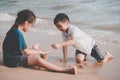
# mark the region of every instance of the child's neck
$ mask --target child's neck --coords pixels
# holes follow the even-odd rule
[[[66,33],[68,33],[68,30],[70,26],[70,24],[69,24],[66,30]]]
[[[21,25],[19,25],[18,28],[20,31],[23,31],[23,26]]]

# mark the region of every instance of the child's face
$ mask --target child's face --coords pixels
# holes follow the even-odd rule
[[[30,30],[29,29],[35,24],[33,23],[28,23],[28,21],[26,21],[24,25],[23,31],[25,32]]]
[[[56,23],[56,27],[61,31],[63,32],[67,32],[65,31],[67,30],[69,26],[69,22],[68,21],[64,22],[58,21],[60,22]]]

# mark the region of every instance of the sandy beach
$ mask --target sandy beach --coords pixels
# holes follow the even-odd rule
[[[2,56],[2,51],[0,46],[0,79],[3,80],[8,80],[12,79],[17,80],[27,80],[25,79],[34,80],[32,79],[41,80],[39,79],[44,80],[50,79],[55,80],[119,80],[120,78],[119,73],[120,75],[120,71],[117,71],[120,69],[120,65],[119,63],[120,61],[119,56],[120,58],[119,51],[120,46],[113,45],[111,46],[110,44],[104,45],[100,45],[99,43],[99,46],[102,52],[105,52],[107,49],[114,57],[115,58],[111,60],[104,64],[98,63],[95,60],[88,56],[87,62],[86,63],[81,66],[83,66],[82,68],[80,67],[76,68],[78,69],[78,74],[76,75],[60,73],[51,72],[44,70],[37,70],[26,68],[19,67],[15,68],[10,68],[6,67],[3,65]],[[75,61],[73,55],[71,53],[74,51],[72,47],[70,47],[68,53],[69,51],[70,55],[68,55],[68,62],[66,63],[57,62],[56,59],[61,57],[57,54],[61,52],[61,50],[54,51],[53,54],[49,54],[49,61],[59,66],[64,67],[71,65],[75,65]],[[57,41],[52,38],[51,38],[47,35],[45,36],[45,34],[42,34],[39,36],[43,37],[43,38],[40,42],[40,43],[44,43],[42,45],[44,44],[43,48],[47,46],[46,41],[48,40],[48,39],[52,41]],[[3,38],[1,36],[0,39],[0,45],[2,45]],[[29,38],[28,34],[24,36],[27,38]],[[29,35],[33,35],[35,34],[31,34]],[[47,38],[47,40],[45,39],[44,38],[46,38]],[[43,42],[43,39],[45,40]]]
[[[0,0],[0,80],[46,80],[50,79],[51,80],[120,80],[120,49],[120,0],[74,0],[76,1],[70,0]],[[28,47],[37,43],[40,45],[42,50],[49,50],[50,52],[48,55],[48,61],[62,67],[64,67],[76,65],[74,57],[75,55],[75,50],[73,47],[69,47],[68,50],[67,59],[67,63],[64,63],[56,61],[58,58],[62,58],[62,52],[61,48],[55,50],[51,48],[51,44],[62,41],[61,32],[57,30],[57,29],[53,23],[53,20],[55,16],[59,13],[65,13],[69,16],[71,25],[76,25],[76,26],[93,38],[96,42],[99,48],[103,54],[107,51],[109,51],[114,57],[113,59],[108,61],[108,62],[103,64],[98,62],[90,56],[87,57],[87,61],[83,64],[79,66],[77,66],[78,73],[77,75],[62,73],[51,72],[43,69],[39,70],[29,69],[31,68],[25,68],[21,67],[11,68],[4,66],[3,62],[2,43],[5,36],[7,32],[11,27],[13,25],[17,15],[18,11],[25,9],[29,9],[32,10],[35,14],[37,18],[34,27],[30,29],[31,30],[23,34]]]

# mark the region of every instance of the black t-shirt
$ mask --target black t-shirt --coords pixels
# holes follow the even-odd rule
[[[19,29],[13,29],[11,30],[7,33],[5,38],[3,42],[3,60],[6,66],[12,66],[10,67],[14,66],[17,66],[18,62],[19,56],[23,54],[23,50],[27,48],[23,35],[20,31]]]

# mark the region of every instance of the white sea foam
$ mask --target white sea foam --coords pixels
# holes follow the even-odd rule
[[[48,23],[45,19],[37,18],[36,20],[36,24],[47,24]]]
[[[13,16],[7,13],[0,13],[0,21],[13,21],[15,18],[15,16]]]
[[[62,34],[58,31],[57,31],[50,29],[43,30],[41,29],[33,28],[31,29],[30,30],[30,31],[37,34],[38,33],[42,33],[46,34],[50,36],[54,36]]]

